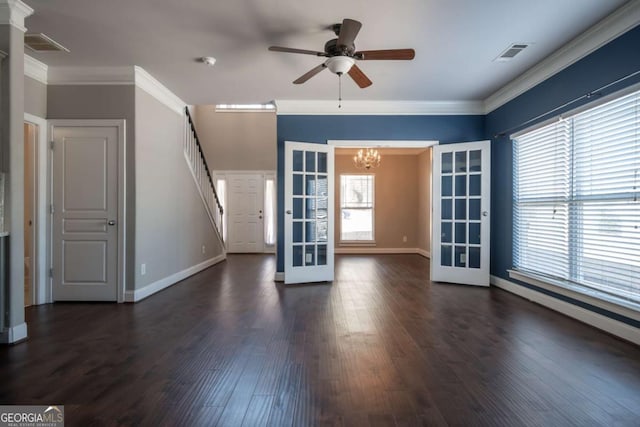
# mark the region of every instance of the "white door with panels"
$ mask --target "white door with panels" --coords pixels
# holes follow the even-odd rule
[[[285,284],[328,281],[332,281],[334,277],[334,147],[328,145],[285,141],[285,228],[284,232],[285,238]]]
[[[432,188],[433,200],[431,266],[431,281],[484,286],[489,286],[490,250],[490,141],[475,142],[439,145],[433,148],[433,171]]]
[[[227,197],[228,205],[227,213],[228,233],[227,252],[240,253],[256,253],[264,251],[264,174],[228,174],[226,178],[228,191]]]
[[[52,200],[52,277],[54,301],[117,301],[118,297],[119,191],[119,152],[123,129],[118,126],[63,126],[53,125],[52,130],[53,151],[52,158],[53,187]]]

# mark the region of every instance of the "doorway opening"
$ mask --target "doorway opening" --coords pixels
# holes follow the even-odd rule
[[[36,296],[34,263],[35,259],[36,235],[34,225],[35,219],[36,197],[36,188],[37,170],[36,153],[38,130],[38,126],[32,123],[24,122],[24,235],[24,305],[27,307],[36,304]]]

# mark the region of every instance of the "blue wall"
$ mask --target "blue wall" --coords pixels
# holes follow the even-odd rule
[[[540,122],[593,101],[601,96],[582,99],[576,102],[572,101],[633,73],[640,71],[640,27],[637,27],[618,38],[487,115],[485,124],[487,133],[486,139],[492,139],[492,212],[491,235],[491,274],[503,278],[508,279],[507,269],[513,268],[512,248],[513,202],[513,188],[512,146],[509,135]],[[640,328],[640,322],[616,314],[546,290],[510,279],[513,282],[595,312]],[[598,92],[603,96],[640,82],[640,74]],[[572,103],[548,115],[546,113],[567,104]],[[532,121],[535,117],[544,116]]]
[[[512,145],[508,135],[537,123],[528,121],[547,112],[632,73],[640,70],[640,26],[630,31],[494,111],[486,116],[486,139],[492,139],[492,173],[491,274],[507,279],[506,270],[512,268],[512,200],[513,194]],[[634,84],[640,82],[640,74],[634,77],[600,92],[606,95]],[[557,116],[563,111],[567,111],[594,100],[585,98],[538,120],[538,122]],[[505,132],[506,136],[494,137]]]
[[[509,135],[534,124],[586,104],[594,99],[584,98],[542,117],[537,117],[633,73],[640,71],[640,25],[485,116],[278,116],[278,205],[280,214],[278,218],[278,271],[284,271],[283,254],[283,182],[284,140],[324,143],[329,139],[410,139],[436,140],[446,143],[488,139],[492,140],[492,181],[491,274],[503,278],[508,279],[507,269],[512,268],[512,183],[512,147]],[[528,284],[518,284],[640,328],[640,322]],[[599,95],[604,96],[640,82],[640,74],[599,91]]]
[[[328,116],[312,115],[284,115],[277,118],[277,138],[278,208],[277,271],[284,272],[284,141],[307,142],[325,144],[329,140],[437,140],[441,143],[463,142],[483,139],[485,137],[484,116],[346,116],[332,115]]]

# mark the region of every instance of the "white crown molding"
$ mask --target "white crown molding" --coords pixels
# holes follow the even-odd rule
[[[436,145],[440,142],[436,140],[327,140],[327,145],[335,146],[337,148],[365,148],[369,147],[378,148],[427,148]]]
[[[338,100],[275,100],[277,115],[484,115],[484,104],[480,101],[342,101],[342,107],[338,108]]]
[[[124,66],[120,67],[48,67],[48,84],[53,85],[135,85],[146,92],[171,109],[179,114],[184,114],[184,108],[187,104],[160,82],[139,66]]]
[[[24,75],[40,82],[44,84],[48,84],[48,66],[45,64],[26,54],[24,56]]]
[[[23,32],[27,30],[24,24],[25,18],[33,14],[34,10],[20,0],[0,0],[0,24],[9,25],[13,26]]]
[[[593,52],[599,48],[640,24],[640,1],[634,0],[627,3],[586,31],[572,40],[514,80],[491,95],[484,102],[484,109],[487,114],[505,104]]]
[[[134,68],[130,66],[98,67],[57,67],[51,66],[48,70],[48,83],[52,85],[126,85],[135,83]]]
[[[142,68],[134,65],[135,85],[149,94],[165,105],[179,114],[184,114],[184,109],[187,104],[160,82]]]

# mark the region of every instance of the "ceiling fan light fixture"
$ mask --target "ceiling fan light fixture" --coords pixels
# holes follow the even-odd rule
[[[351,68],[354,65],[355,61],[353,58],[345,56],[335,56],[329,58],[325,63],[326,67],[335,74],[341,75],[347,73]]]

